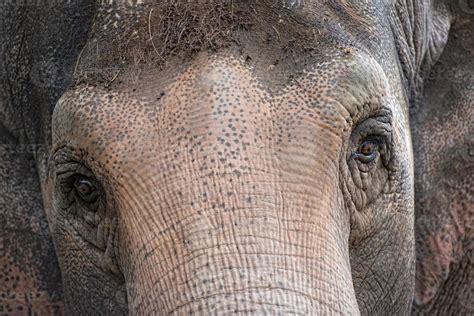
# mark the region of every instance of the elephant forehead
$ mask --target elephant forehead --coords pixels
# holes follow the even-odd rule
[[[383,71],[367,58],[335,55],[326,61],[317,65],[280,89],[273,89],[269,83],[264,81],[256,70],[246,66],[244,62],[231,56],[204,56],[198,59],[188,68],[163,84],[160,73],[151,73],[136,84],[109,91],[87,86],[77,87],[62,97],[55,110],[54,121],[54,140],[57,147],[65,145],[84,149],[96,160],[117,164],[134,162],[142,163],[147,159],[168,156],[172,153],[200,151],[204,146],[223,148],[230,151],[234,146],[249,151],[271,154],[280,146],[307,143],[301,147],[316,154],[318,146],[323,146],[329,154],[339,151],[341,137],[358,115],[366,116],[389,103],[386,99],[388,89]]]
[[[383,10],[383,5],[374,6],[371,2],[347,1],[340,3],[336,1],[252,1],[144,1],[135,5],[119,2],[109,3],[105,1],[98,6],[89,38],[75,67],[75,79],[79,81],[84,80],[110,80],[125,65],[130,68],[134,65],[165,67],[167,65],[174,67],[193,58],[197,52],[207,51],[216,52],[231,47],[251,56],[255,60],[261,58],[270,64],[278,61],[276,66],[292,70],[302,64],[305,58],[313,59],[312,52],[319,51],[321,47],[349,46],[363,49],[377,43],[375,50],[384,52],[381,33],[380,21],[377,17]]]

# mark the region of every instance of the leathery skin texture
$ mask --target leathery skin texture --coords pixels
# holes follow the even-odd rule
[[[361,194],[352,189],[345,148],[354,125],[384,108],[391,113],[393,145],[409,154],[409,137],[403,127],[406,118],[398,103],[393,99],[387,79],[377,62],[362,53],[349,56],[340,50],[328,52],[328,58],[279,91],[272,91],[265,87],[244,61],[227,54],[212,56],[202,55],[165,85],[156,84],[152,74],[137,85],[141,88],[123,86],[109,91],[80,85],[63,96],[56,107],[53,119],[53,140],[60,165],[70,157],[76,161],[84,161],[107,188],[107,204],[115,206],[104,211],[104,218],[119,221],[112,240],[104,241],[106,251],[114,251],[126,285],[117,280],[115,288],[125,286],[130,311],[141,314],[158,313],[228,312],[245,313],[357,313],[364,308],[377,310],[377,306],[369,307],[374,297],[362,295],[359,307],[354,289],[359,279],[360,294],[379,277],[376,273],[386,273],[391,292],[381,288],[375,297],[389,296],[386,302],[378,301],[390,308],[407,308],[411,293],[406,287],[413,273],[412,201],[404,195],[412,190],[407,157],[396,157],[397,168],[372,181],[380,181],[380,192],[355,198],[350,194]],[[62,264],[75,269],[69,243],[78,236],[63,237],[68,224],[57,218],[53,234],[59,241],[59,257]],[[87,287],[87,276],[82,271],[89,262],[81,261],[81,270],[63,275],[67,287]],[[370,253],[371,243],[390,243],[398,240],[393,246],[384,245],[385,249],[409,254],[393,257],[380,249],[376,253]],[[351,270],[350,255],[365,253],[365,261]],[[380,206],[386,204],[404,204],[404,209],[386,210]],[[363,266],[369,262],[374,265],[373,276]],[[363,207],[367,213],[355,214],[356,207]],[[388,259],[380,266],[373,261]],[[98,261],[104,261],[102,253],[97,253]],[[56,216],[68,217],[58,209]],[[85,233],[80,227],[75,234]]]
[[[79,315],[90,314],[371,314],[409,314],[415,286],[414,169],[409,120],[409,104],[422,87],[420,73],[436,62],[442,52],[452,20],[442,2],[383,1],[375,3],[330,0],[326,1],[224,1],[220,3],[138,1],[132,5],[101,0],[87,7],[93,13],[80,33],[88,37],[84,47],[73,46],[78,55],[73,65],[73,53],[63,52],[69,63],[72,77],[57,104],[41,108],[41,94],[33,102],[41,111],[41,120],[53,125],[37,131],[38,122],[26,135],[46,141],[42,152],[35,155],[45,209],[61,269],[67,313]],[[441,267],[421,264],[423,270],[417,279],[417,304],[430,304],[437,283],[430,283],[430,272],[435,270],[437,279],[450,263],[437,255],[433,261]],[[439,248],[440,236],[419,239],[429,250]],[[34,81],[41,82],[41,72],[36,69]],[[462,214],[462,200],[455,212]]]

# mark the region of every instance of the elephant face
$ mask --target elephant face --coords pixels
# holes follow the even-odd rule
[[[272,5],[264,1],[255,4],[226,2],[221,5],[158,4],[129,7],[114,6],[98,12],[88,41],[76,65],[75,82],[56,104],[53,117],[53,142],[44,194],[71,313],[126,313],[149,314],[219,312],[227,313],[372,314],[409,312],[414,288],[413,166],[406,94],[393,38],[392,28],[383,6],[304,3]]]

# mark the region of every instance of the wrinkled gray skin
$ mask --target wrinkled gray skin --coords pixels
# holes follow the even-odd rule
[[[0,138],[2,145],[0,179],[22,178],[0,188],[2,233],[2,282],[0,305],[8,312],[62,310],[62,300],[71,314],[241,313],[246,314],[408,314],[412,309],[415,314],[469,314],[472,310],[473,209],[472,196],[472,95],[473,75],[472,10],[468,2],[418,1],[308,1],[236,1],[220,4],[176,4],[152,3],[130,6],[86,2],[36,7],[1,7]],[[43,219],[46,214],[62,277],[62,291],[50,240]],[[18,297],[31,292],[42,294],[41,299]],[[18,247],[31,249],[25,256],[17,252]],[[36,145],[21,151],[23,144]]]

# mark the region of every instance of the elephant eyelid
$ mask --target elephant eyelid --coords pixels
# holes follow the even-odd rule
[[[376,152],[383,153],[384,158],[390,157],[389,155],[392,143],[392,128],[391,123],[392,119],[390,110],[382,110],[379,114],[368,118],[356,126],[353,130],[351,135],[350,146],[347,155],[348,161],[355,158],[361,158],[360,160],[367,162],[371,161],[368,156],[364,158],[358,151],[363,143],[368,141],[373,142],[376,146]],[[375,153],[372,158],[376,158]]]
[[[368,118],[354,128],[351,137],[354,143],[359,143],[364,139],[368,137],[377,137],[391,138],[392,131],[391,120],[392,122],[391,115],[384,114]],[[386,139],[387,142],[390,139]]]
[[[79,164],[83,164],[84,159],[83,159],[82,155],[78,151],[71,147],[67,146],[63,146],[55,150],[53,154],[51,156],[51,160],[56,167],[71,163]]]
[[[61,147],[55,151],[51,158],[52,162],[52,166],[54,166],[54,174],[58,177],[64,178],[75,173],[84,175],[91,178],[95,178],[94,174],[89,167],[83,158],[84,154],[83,152],[79,152],[70,147]]]
[[[374,119],[384,123],[388,123],[392,121],[392,110],[388,107],[380,104],[375,106],[372,102],[367,104],[361,105],[356,107],[351,114],[350,122],[352,126],[352,130],[356,130],[359,126],[364,125],[366,121]]]
[[[67,162],[61,163],[56,165],[55,172],[56,178],[61,182],[65,183],[73,179],[79,175],[82,175],[90,178],[94,178],[93,174],[88,168],[81,164],[76,162]]]

